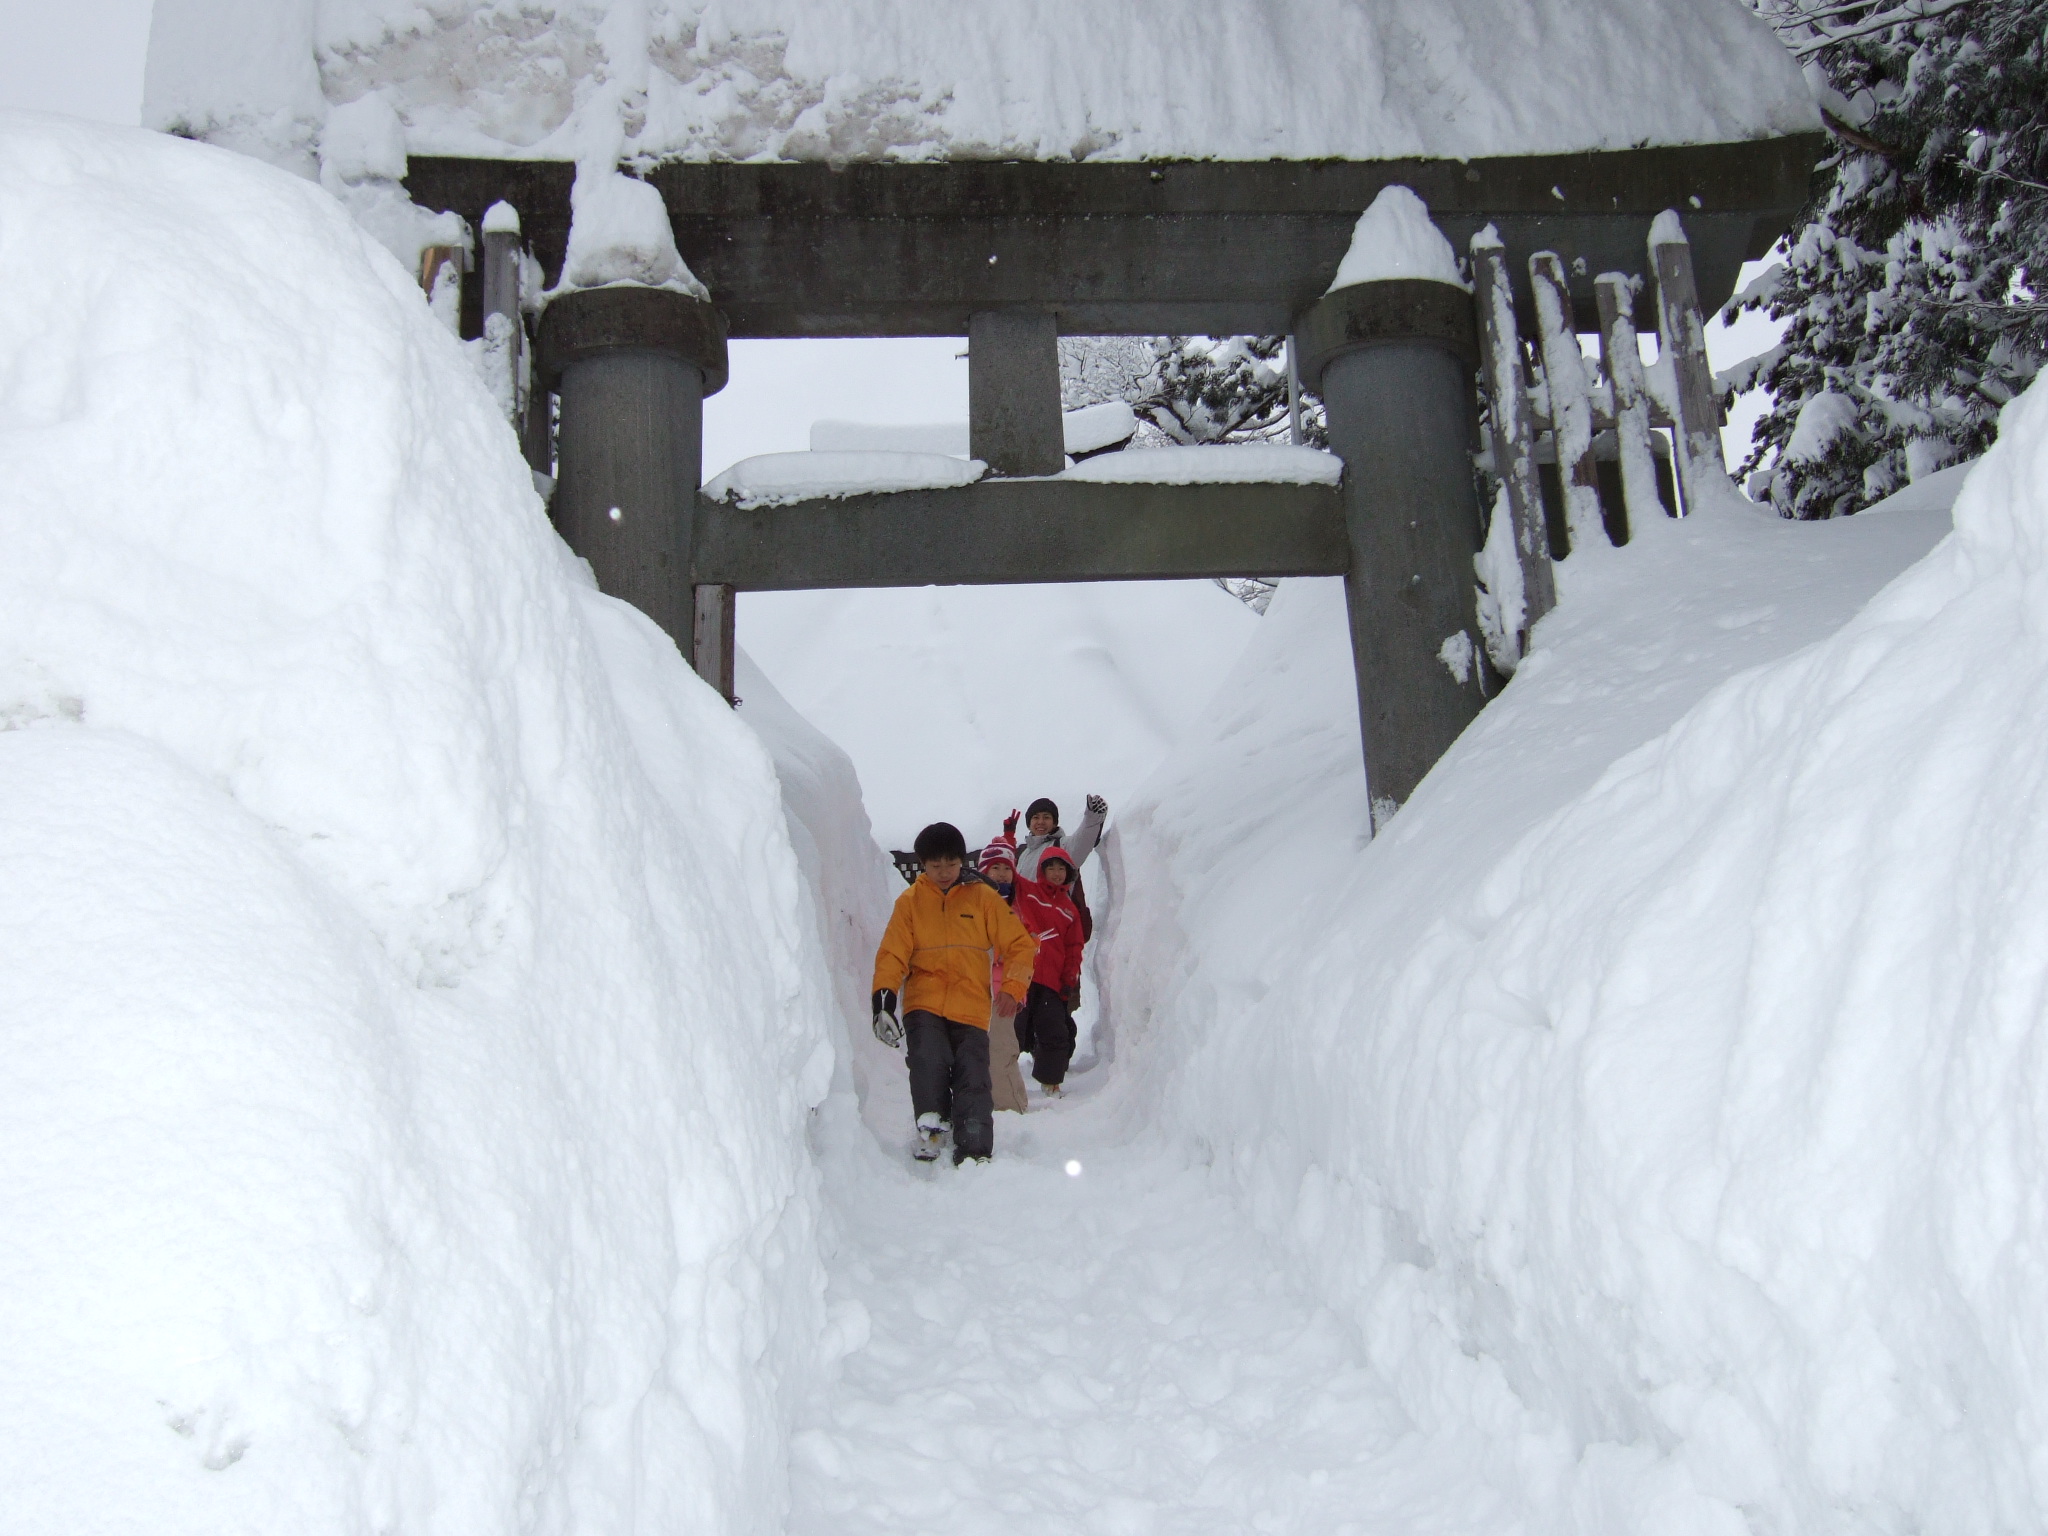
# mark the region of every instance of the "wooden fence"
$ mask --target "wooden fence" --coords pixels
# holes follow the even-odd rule
[[[1601,273],[1594,280],[1601,351],[1597,366],[1582,352],[1566,266],[1557,254],[1539,251],[1528,261],[1538,335],[1525,341],[1516,322],[1505,248],[1489,226],[1472,239],[1471,253],[1481,346],[1481,388],[1490,481],[1488,544],[1508,532],[1520,567],[1522,599],[1512,654],[1525,650],[1527,630],[1556,602],[1551,560],[1588,545],[1621,543],[1648,519],[1677,515],[1706,493],[1707,476],[1725,476],[1719,436],[1721,415],[1709,365],[1689,246],[1677,214],[1668,211],[1655,221],[1648,241],[1649,274]],[[1636,296],[1645,280],[1655,285],[1660,345],[1656,363],[1643,364],[1633,317]]]

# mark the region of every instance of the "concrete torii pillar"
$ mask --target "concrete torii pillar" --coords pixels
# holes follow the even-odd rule
[[[1302,378],[1325,402],[1331,448],[1344,460],[1343,498],[1351,558],[1346,590],[1373,828],[1379,830],[1484,704],[1485,661],[1476,618],[1474,564],[1480,538],[1480,513],[1471,454],[1476,423],[1476,326],[1470,294],[1446,281],[1403,278],[1361,283],[1328,294],[1296,317],[1295,337]]]
[[[541,318],[537,347],[541,380],[559,396],[558,473],[550,513],[568,545],[591,563],[601,590],[632,603],[662,626],[693,666],[696,662],[694,597],[689,576],[696,500],[702,475],[702,400],[724,386],[727,378],[726,326],[714,305],[677,291],[620,284],[564,294],[549,303]]]

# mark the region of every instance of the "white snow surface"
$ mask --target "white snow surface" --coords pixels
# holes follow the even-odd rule
[[[1739,0],[1399,0],[1233,0],[1172,8],[1083,0],[542,0],[161,0],[152,37],[144,123],[225,139],[287,161],[312,140],[327,105],[383,92],[406,120],[411,153],[581,159],[623,134],[623,156],[750,160],[1281,158],[1465,157],[1728,140],[1818,128],[1817,114],[1796,63]]]
[[[1071,455],[1087,454],[1129,440],[1137,431],[1139,424],[1135,412],[1127,402],[1114,399],[1063,412],[1063,438],[1066,452]]]
[[[2009,407],[1999,445],[1971,472],[1953,516],[1903,506],[1838,522],[1799,525],[1712,508],[1630,548],[1575,553],[1527,661],[1378,839],[1368,844],[1339,584],[1285,581],[1236,673],[1117,825],[1125,899],[1104,949],[1124,1066],[1150,1082],[1143,1110],[1194,1148],[1288,1266],[1361,1338],[1399,1407],[1350,1454],[1375,1455],[1391,1434],[1469,1445],[1499,1508],[1463,1524],[1420,1518],[1402,1529],[1581,1533],[2040,1529],[2048,1520],[2037,1467],[2048,1411],[2048,1333],[2038,1301],[2048,1274],[2048,949],[2048,749],[2036,724],[2048,702],[2048,389]]]
[[[1063,471],[1062,479],[1122,483],[1198,484],[1209,483],[1297,483],[1338,484],[1344,467],[1338,456],[1319,449],[1282,444],[1250,443],[1183,445],[1125,450],[1092,458]]]
[[[707,302],[710,295],[679,254],[665,206],[658,190],[648,183],[618,171],[608,161],[580,165],[571,190],[572,218],[566,254],[557,293],[622,284],[672,290]]]
[[[1447,283],[1470,291],[1449,241],[1431,219],[1426,203],[1410,188],[1396,184],[1384,188],[1357,221],[1351,242],[1327,292],[1375,281],[1421,279]]]
[[[781,1531],[788,1419],[807,1396],[826,1322],[805,1119],[830,1084],[832,1001],[767,752],[646,618],[597,592],[549,528],[507,425],[412,280],[319,189],[215,148],[59,119],[0,116],[0,543],[0,1105],[0,1309],[0,1504],[9,1533]]]
[[[783,453],[754,456],[734,464],[703,487],[705,495],[714,500],[728,500],[746,508],[852,495],[964,486],[979,480],[987,468],[982,461],[935,453],[867,449]]]
[[[1056,800],[1069,827],[1077,824],[1090,791],[1120,804],[1173,748],[1263,620],[1210,582],[1132,582],[1037,586],[957,587],[740,594],[736,618],[740,643],[808,721],[845,749],[858,771],[875,834],[886,847],[907,848],[920,827],[937,819],[954,822],[972,845],[995,835],[1002,815],[1044,794]]]

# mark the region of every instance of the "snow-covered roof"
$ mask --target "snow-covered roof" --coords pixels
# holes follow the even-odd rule
[[[899,0],[157,0],[144,120],[302,162],[315,151],[327,108],[382,91],[402,117],[410,154],[552,159],[602,155],[748,161],[1466,158],[1725,141],[1815,129],[1819,121],[1795,62],[1738,0]]]

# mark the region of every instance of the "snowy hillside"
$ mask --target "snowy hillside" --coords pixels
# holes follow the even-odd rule
[[[1078,821],[1086,793],[1100,793],[1119,804],[1150,772],[1200,710],[1262,621],[1241,602],[1209,582],[1133,583],[742,594],[737,609],[741,643],[806,719],[848,752],[858,770],[869,818],[886,847],[907,847],[920,826],[940,818],[956,822],[971,841],[993,836],[1003,815],[1044,794],[1056,800],[1069,826]]]
[[[1285,1259],[1357,1331],[1419,1440],[1478,1446],[1502,1513],[1459,1528],[1602,1532],[2037,1530],[2048,1518],[2037,1469],[2048,1353],[2038,1305],[2048,1248],[2042,1196],[2048,836],[2047,659],[2037,618],[2048,598],[2048,391],[2009,407],[2003,442],[1970,476],[1951,537],[1886,588],[1948,529],[1945,514],[1898,508],[1816,526],[1712,512],[1618,552],[1572,557],[1535,653],[1379,840],[1368,846],[1337,584],[1287,582],[1221,698],[1120,822],[1127,895],[1107,950],[1132,1094],[1120,1115],[1165,1121],[1212,1165]]]
[[[306,164],[329,108],[379,91],[402,116],[410,153],[575,159],[590,154],[744,160],[1291,158],[1462,157],[1717,141],[1817,129],[1817,116],[1794,60],[1740,0],[1466,0],[1455,7],[1419,0],[1226,0],[1171,6],[1077,0],[724,0],[548,0],[515,6],[464,0],[157,0],[143,121]]]
[[[10,1532],[777,1531],[784,1521],[786,1426],[815,1371],[824,1317],[806,1117],[831,1080],[832,998],[768,754],[644,617],[596,592],[548,526],[506,424],[411,279],[320,190],[239,156],[158,136],[9,114],[0,125],[0,759],[0,1159],[9,1173],[0,1196],[0,1522]]]

